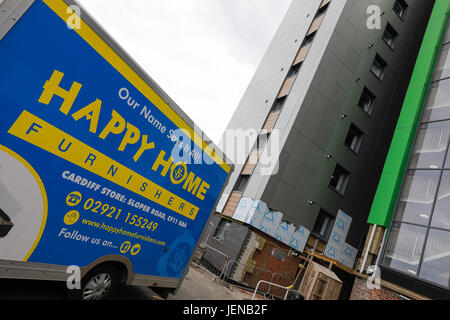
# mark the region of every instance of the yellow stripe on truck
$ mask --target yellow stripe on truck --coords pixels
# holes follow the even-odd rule
[[[9,130],[8,133],[17,137],[53,154],[112,182],[164,207],[188,218],[194,221],[199,211],[199,208],[185,200],[135,172],[100,152],[96,150],[27,111],[23,111],[19,117]]]

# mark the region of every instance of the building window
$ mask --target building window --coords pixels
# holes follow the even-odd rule
[[[438,194],[435,206],[434,208],[432,221],[431,226],[435,228],[444,229],[450,232],[450,216],[449,212],[450,204],[450,171],[444,171],[441,180]]]
[[[394,5],[393,10],[400,18],[404,19],[408,7],[407,3],[403,0],[396,0],[395,4]]]
[[[315,17],[316,18],[326,13],[326,11],[327,11],[330,4],[330,2],[327,3],[318,9],[317,13]]]
[[[267,145],[270,137],[270,133],[266,134],[260,134],[257,138],[257,140],[254,147],[252,151],[263,151]]]
[[[412,170],[407,173],[402,193],[401,193],[396,214],[395,221],[408,223],[425,226],[429,224],[435,198],[438,190],[440,174],[440,171],[436,170]]]
[[[325,211],[321,209],[320,212],[313,229],[313,234],[325,241],[328,241],[328,239],[331,233],[331,231],[333,227],[333,223],[334,219],[333,218],[330,214]]]
[[[450,79],[446,79],[433,83],[430,88],[428,98],[426,103],[423,117],[422,121],[425,122],[437,121],[450,119]]]
[[[439,58],[437,64],[436,70],[434,76],[434,81],[443,79],[448,78],[450,78],[450,44],[447,44],[442,47]]]
[[[303,43],[301,47],[303,47],[307,45],[313,41],[315,36],[317,32],[317,31],[314,32],[306,36]]]
[[[431,123],[420,126],[416,140],[415,147],[413,151],[410,163],[410,168],[415,169],[441,169],[444,165],[447,148],[450,138],[450,121],[445,121],[441,122]]]
[[[217,240],[224,241],[231,227],[231,222],[225,219],[222,219],[219,223],[219,224],[213,236],[213,237],[217,239]]]
[[[238,179],[236,183],[234,191],[243,193],[245,190],[245,189],[247,186],[250,179],[250,176],[248,175],[241,175]]]
[[[273,247],[272,253],[271,255],[276,259],[282,262],[284,262],[285,261],[287,256],[287,252],[284,251],[280,249],[275,247],[274,249]]]
[[[425,239],[426,228],[407,224],[394,223],[391,228],[390,238],[386,248],[383,264],[388,267],[401,271],[412,276],[418,276],[420,259],[422,252]]]
[[[380,80],[383,81],[385,76],[387,65],[387,63],[377,54],[373,63],[370,69],[373,74]]]
[[[291,67],[288,73],[286,78],[289,78],[295,76],[299,73],[300,69],[302,63],[299,63]]]
[[[350,127],[349,131],[346,138],[345,143],[353,152],[358,153],[359,153],[364,137],[364,133],[355,126],[352,124]]]
[[[382,38],[387,45],[392,49],[394,49],[398,34],[393,27],[389,24],[388,24]]]
[[[283,97],[279,98],[274,102],[274,104],[270,112],[272,113],[273,112],[279,111],[283,108],[284,104],[286,101],[286,96]]]
[[[335,190],[342,195],[344,195],[349,181],[350,175],[348,171],[338,164],[336,167],[334,172],[330,179],[329,185]]]
[[[363,111],[369,115],[372,115],[376,99],[375,95],[374,95],[366,88],[364,88],[363,92],[359,101],[359,106]]]
[[[450,289],[450,159],[449,145],[450,139],[450,72],[449,45],[444,45],[436,65],[434,82],[429,86],[429,91],[406,175],[396,209],[386,246],[384,250],[383,265],[396,271],[430,282],[447,290]]]
[[[447,28],[446,33],[443,40],[443,44],[449,43],[450,41],[450,24]]]
[[[445,231],[431,229],[428,234],[426,247],[423,256],[423,260],[420,271],[419,277],[426,280],[448,288],[450,287],[450,267],[449,269],[450,261],[450,233]]]

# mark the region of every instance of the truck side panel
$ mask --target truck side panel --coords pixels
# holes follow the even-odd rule
[[[80,16],[61,0],[35,1],[0,41],[0,101],[3,107],[0,122],[0,186],[7,191],[0,199],[0,207],[4,213],[0,226],[4,225],[5,233],[0,238],[0,260],[16,265],[26,262],[54,266],[76,265],[86,269],[105,257],[119,257],[131,266],[134,283],[146,283],[150,279],[163,279],[173,288],[182,277],[200,236],[232,169],[227,160],[204,141],[205,137],[159,87],[141,72],[138,66],[123,59],[124,54],[87,23],[84,11]],[[2,264],[0,276],[8,276],[5,272]]]

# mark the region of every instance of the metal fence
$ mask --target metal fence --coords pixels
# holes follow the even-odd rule
[[[224,271],[229,260],[228,255],[204,243],[200,243],[200,251],[198,259],[194,262],[197,266],[206,271],[212,275],[216,278],[221,278]],[[206,258],[208,255],[213,255],[215,259],[212,259],[212,262]]]
[[[253,292],[259,283],[258,292],[266,298],[275,299],[284,299],[286,294],[286,287],[291,286],[295,280],[289,276],[244,263],[234,260],[230,260],[226,254],[204,243],[200,245],[201,251],[196,263],[199,267],[213,275],[215,279],[220,279],[226,284],[248,290]]]
[[[292,285],[292,280],[282,274],[278,273],[258,267],[233,260],[230,260],[224,270],[222,279],[229,284],[249,289],[255,289],[260,281],[264,281],[269,282],[261,284],[260,289],[260,293],[267,296],[278,298],[282,298],[283,294],[283,290],[281,290],[276,286],[272,286],[267,283],[272,283],[284,286],[288,286]]]
[[[257,284],[252,297],[252,300],[255,300],[256,294],[258,293],[258,289],[264,285],[268,285],[268,286],[273,288],[274,287],[284,292],[284,296],[280,297],[283,300],[287,300],[291,297],[288,296],[300,298],[301,294],[297,291],[289,287],[285,287],[281,285],[262,280]]]

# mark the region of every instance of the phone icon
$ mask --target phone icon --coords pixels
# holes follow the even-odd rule
[[[77,192],[73,192],[69,194],[66,199],[66,204],[71,207],[77,206],[81,201],[82,200],[82,196],[81,193]]]

